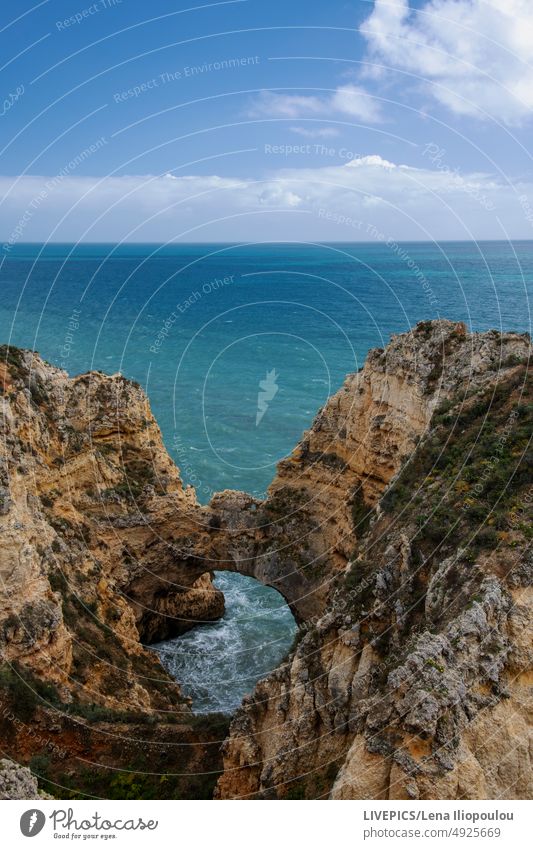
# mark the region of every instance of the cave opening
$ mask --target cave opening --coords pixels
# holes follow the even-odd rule
[[[286,656],[293,643],[298,627],[287,603],[278,591],[262,584],[254,578],[231,572],[214,572],[214,584],[225,596],[225,613],[220,620],[200,624],[184,634],[152,645],[164,666],[180,685],[184,694],[192,698],[192,708],[197,713],[234,713],[244,696],[252,691],[257,681],[277,667]]]

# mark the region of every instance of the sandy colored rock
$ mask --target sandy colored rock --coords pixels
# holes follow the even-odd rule
[[[19,664],[34,675],[57,686],[62,699],[86,701],[118,709],[150,710],[152,703],[166,704],[163,691],[154,691],[149,679],[167,680],[169,693],[180,690],[141,644],[179,634],[200,622],[220,617],[224,609],[223,596],[211,583],[207,546],[209,513],[197,503],[193,489],[183,487],[178,471],[169,456],[142,388],[118,374],[111,377],[95,372],[74,378],[42,361],[37,354],[3,348],[2,439],[0,532],[2,541],[0,560],[0,648],[4,664]]]
[[[531,755],[532,579],[530,476],[528,470],[533,391],[528,362],[531,352],[529,337],[512,334],[467,334],[464,325],[434,321],[393,339],[385,350],[370,352],[363,371],[348,377],[342,389],[329,400],[291,457],[281,463],[266,504],[283,505],[274,522],[278,539],[299,539],[299,555],[284,574],[272,556],[263,574],[275,575],[303,623],[303,637],[285,664],[262,681],[236,714],[223,750],[225,771],[216,788],[218,798],[452,799],[530,798],[533,792]],[[290,598],[297,586],[303,598]]]

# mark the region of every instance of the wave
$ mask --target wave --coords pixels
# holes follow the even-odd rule
[[[178,638],[165,641],[153,647],[157,651],[164,666],[180,683],[185,694],[191,696],[194,708],[198,713],[218,712],[231,713],[237,708],[245,694],[250,691],[258,680],[278,665],[286,654],[294,637],[296,626],[290,610],[275,590],[263,586],[253,579],[230,573],[215,573],[214,585],[225,594],[226,610],[222,619],[217,622],[200,625]]]

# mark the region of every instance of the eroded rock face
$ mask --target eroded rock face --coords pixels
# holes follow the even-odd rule
[[[198,505],[193,489],[183,487],[178,471],[163,446],[161,435],[142,388],[122,377],[91,373],[72,379],[33,353],[4,348],[0,357],[3,450],[1,465],[0,646],[3,662],[20,664],[35,675],[58,686],[64,700],[75,698],[109,706],[149,710],[155,703],[165,704],[165,695],[148,686],[149,677],[167,678],[169,692],[179,699],[179,689],[140,644],[181,633],[198,622],[220,617],[224,608],[223,596],[211,584],[208,554],[209,512]]]
[[[437,405],[458,392],[480,387],[493,380],[503,366],[527,355],[530,341],[519,334],[467,333],[464,323],[444,321],[421,323],[411,332],[393,337],[387,348],[370,351],[363,370],[347,377],[342,388],[330,398],[291,455],[279,464],[278,471],[263,504],[243,493],[226,492],[217,494],[211,503],[223,533],[215,542],[220,560],[236,563],[238,569],[278,589],[289,603],[298,621],[304,622],[324,612],[331,579],[346,568],[356,540],[364,531],[367,515],[427,429]]]
[[[385,352],[372,352],[362,373],[349,378],[340,393],[330,400],[293,456],[281,464],[270,498],[283,491],[287,514],[302,552],[324,550],[326,563],[317,592],[316,614],[303,613],[302,639],[284,665],[260,682],[235,716],[223,750],[225,770],[216,790],[219,798],[530,798],[532,793],[531,674],[532,658],[531,451],[533,388],[529,371],[530,343],[526,337],[493,333],[469,336],[462,325],[443,322],[422,326],[393,340]],[[359,503],[350,517],[350,494],[356,486],[374,508],[366,518]],[[298,523],[301,502],[305,523]]]

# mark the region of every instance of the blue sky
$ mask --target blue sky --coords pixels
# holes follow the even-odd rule
[[[1,164],[0,237],[7,242],[53,239],[224,240],[265,238],[368,239],[375,229],[392,238],[530,238],[533,234],[533,165],[530,154],[533,102],[533,11],[528,0],[507,0],[504,12],[496,0],[360,0],[320,3],[253,0],[210,4],[128,0],[50,0],[34,3],[4,3],[0,15],[0,37],[3,41]]]

